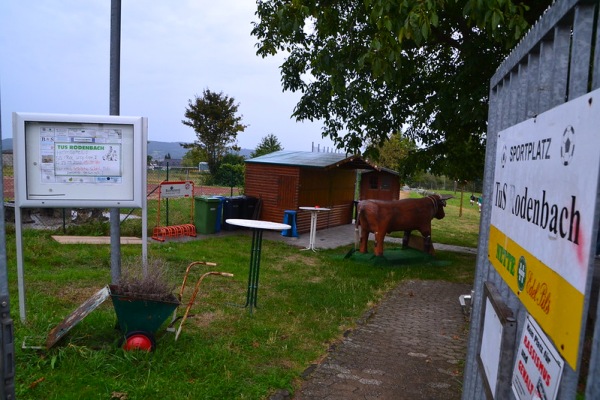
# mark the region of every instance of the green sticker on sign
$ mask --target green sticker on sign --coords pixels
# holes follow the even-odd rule
[[[519,291],[523,291],[524,287],[525,287],[526,277],[526,263],[525,259],[522,255],[519,259],[518,268],[517,278],[518,286]]]

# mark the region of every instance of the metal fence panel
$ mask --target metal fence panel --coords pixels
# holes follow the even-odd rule
[[[569,98],[572,99],[581,96],[588,92],[588,79],[590,67],[592,40],[592,32],[594,20],[594,6],[588,5],[583,5],[575,8],[573,25],[572,52],[569,85]]]
[[[594,333],[591,349],[591,355],[588,375],[587,377],[586,398],[590,399],[598,396],[600,392],[600,296],[598,296],[598,300],[596,308],[596,313],[594,329],[595,335]],[[600,64],[600,29],[597,29],[595,33],[595,43],[596,47],[594,53],[594,58],[593,65],[596,66],[593,70],[592,75],[592,90],[600,88]],[[600,197],[597,197],[596,214],[600,208]],[[598,235],[598,227],[596,227],[596,235]]]

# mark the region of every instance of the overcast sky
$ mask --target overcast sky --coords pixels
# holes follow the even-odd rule
[[[149,121],[149,141],[191,142],[196,139],[195,131],[181,123],[188,101],[208,89],[233,97],[239,105],[239,112],[248,128],[238,135],[238,144],[243,148],[254,149],[262,138],[271,133],[277,136],[285,149],[310,151],[313,144],[332,149],[331,140],[321,138],[321,123],[299,123],[290,117],[300,94],[282,93],[279,70],[283,57],[262,59],[256,55],[256,39],[250,35],[256,4],[251,0],[122,0],[120,114],[126,116],[146,116]],[[0,0],[0,86],[3,138],[12,137],[12,112],[83,114],[108,115],[109,111],[110,0]]]

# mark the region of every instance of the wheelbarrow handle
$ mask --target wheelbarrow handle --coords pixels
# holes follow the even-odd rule
[[[228,277],[233,277],[234,275],[230,273],[222,272],[217,272],[211,271],[213,272],[207,272],[202,275],[198,280],[195,287],[194,291],[189,302],[187,306],[183,317],[178,328],[175,336],[175,340],[177,340],[180,333],[182,329],[183,324],[187,318],[190,310],[194,302],[199,290],[199,287],[204,278],[210,275],[218,275]],[[174,320],[175,318],[175,312],[174,314]]]
[[[200,261],[196,261],[191,263],[187,266],[186,270],[182,284],[179,295],[179,300],[181,301],[184,291],[189,273],[192,267],[198,265],[212,266],[211,267],[217,266],[217,263],[212,262]]]

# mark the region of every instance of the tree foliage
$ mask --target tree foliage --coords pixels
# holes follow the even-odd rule
[[[405,160],[409,157],[409,153],[416,150],[416,144],[410,138],[403,136],[400,132],[396,132],[389,137],[385,142],[374,149],[368,149],[373,158],[372,159],[378,166],[388,168],[400,173],[404,173]]]
[[[244,187],[245,162],[245,158],[239,154],[229,153],[224,156],[221,162],[217,168],[217,172],[214,176],[214,183],[218,185],[230,187]]]
[[[182,166],[187,167],[198,167],[200,162],[206,162],[208,158],[206,151],[196,146],[195,146],[188,149],[188,150],[184,155],[182,159]]]
[[[273,134],[268,134],[267,136],[263,137],[255,149],[250,155],[251,158],[253,158],[268,154],[277,151],[283,150],[283,148],[277,137]]]
[[[215,183],[218,185],[234,188],[233,187],[244,187],[244,172],[245,170],[244,165],[236,164],[222,163],[219,167],[215,176]]]
[[[193,128],[198,138],[191,144],[181,144],[185,148],[196,148],[206,153],[208,166],[211,173],[215,173],[222,158],[232,149],[236,149],[237,134],[244,131],[246,126],[241,123],[242,117],[237,115],[238,107],[234,99],[222,93],[217,93],[205,88],[202,97],[196,96],[194,100],[189,100],[185,113],[185,118],[182,123]]]
[[[281,52],[289,52],[281,67],[283,89],[303,93],[292,115],[298,120],[323,120],[324,126],[322,134],[331,138],[338,147],[350,152],[359,152],[364,143],[370,142],[377,145],[387,140],[389,134],[400,130],[420,146],[410,153],[407,165],[414,169],[423,169],[457,178],[469,179],[482,175],[483,167],[489,81],[495,70],[511,48],[552,0],[544,0],[529,6],[509,0],[470,0],[464,1],[426,0],[257,0],[257,17],[252,33],[258,40],[258,54],[264,57]]]

